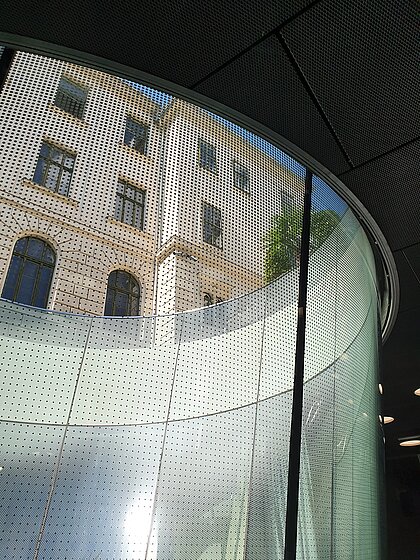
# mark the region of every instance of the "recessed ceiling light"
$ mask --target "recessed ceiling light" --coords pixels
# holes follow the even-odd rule
[[[378,388],[379,388],[379,392],[382,396],[383,394],[383,388],[382,384],[379,383]]]
[[[419,388],[415,390],[414,393],[415,395],[420,396],[420,388]]]
[[[394,421],[395,419],[394,417],[390,416],[384,416],[383,418],[384,424],[388,424]]]
[[[406,447],[419,446],[420,446],[420,440],[412,439],[414,440],[409,440],[400,442],[400,446]]]

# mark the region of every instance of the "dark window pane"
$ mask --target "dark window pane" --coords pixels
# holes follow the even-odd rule
[[[43,143],[41,149],[40,154],[41,156],[48,157],[51,149],[50,145],[46,143]]]
[[[123,212],[123,198],[118,195],[117,194],[116,199],[115,214],[115,218],[121,221],[124,221],[122,220]]]
[[[123,292],[116,292],[115,299],[114,310],[114,314],[117,315],[128,315],[128,294]]]
[[[15,300],[15,293],[18,283],[18,278],[20,269],[22,265],[23,261],[19,256],[13,256],[11,261],[2,293],[2,297],[11,300]]]
[[[73,155],[65,154],[64,153],[64,158],[63,162],[64,166],[70,170],[72,169],[74,164],[75,158]]]
[[[33,182],[39,184],[43,184],[44,182],[43,180],[45,172],[46,167],[46,163],[44,159],[39,159],[37,163],[37,164],[33,180]]]
[[[52,161],[57,163],[60,164],[62,163],[63,156],[63,152],[60,151],[54,148],[50,151],[49,159],[53,160]]]
[[[114,315],[113,310],[113,303],[115,292],[111,289],[109,287],[106,296],[106,300],[104,314],[110,316]]]
[[[19,302],[25,304],[32,305],[32,297],[35,286],[36,279],[38,270],[38,265],[35,263],[29,261],[25,261],[21,275],[20,280],[20,284],[15,299]]]
[[[32,304],[37,307],[45,308],[47,304],[48,296],[52,278],[53,269],[49,267],[42,267],[39,272],[37,285],[36,290],[33,297]]]
[[[135,211],[135,215],[134,226],[139,229],[143,229],[143,208],[137,205],[136,204]]]
[[[115,287],[117,279],[117,272],[119,271],[114,271],[110,273],[109,277],[108,284],[111,288],[114,287]]]
[[[35,238],[29,238],[28,245],[26,251],[27,255],[39,260],[42,258],[45,246],[45,244],[41,239]]]
[[[45,249],[43,257],[43,261],[46,263],[49,263],[54,264],[55,260],[55,256],[54,252],[49,246],[45,244]]]
[[[131,299],[130,313],[128,313],[132,316],[135,316],[139,314],[139,300],[137,297],[135,297]]]
[[[14,253],[25,253],[28,242],[31,238],[25,237],[20,239],[16,242],[14,249]]]

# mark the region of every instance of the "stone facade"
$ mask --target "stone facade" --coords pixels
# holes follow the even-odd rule
[[[239,133],[204,110],[177,99],[159,103],[147,91],[111,75],[49,58],[17,52],[0,95],[0,281],[0,291],[3,286],[15,243],[21,237],[31,235],[45,239],[56,252],[56,263],[48,303],[49,308],[61,311],[103,315],[109,273],[115,270],[125,270],[134,276],[142,287],[140,314],[170,313],[202,306],[205,292],[224,300],[256,289],[263,284],[264,236],[270,227],[272,217],[280,213],[284,192],[298,200],[303,190],[303,181],[261,149],[252,138]],[[42,142],[48,142],[75,155],[75,163],[68,194],[63,196],[33,181]],[[144,225],[142,230],[115,219],[116,184],[120,179],[146,192]],[[62,76],[88,90],[83,118],[77,118],[57,107],[54,100]],[[206,203],[220,210],[222,222],[222,248],[203,241],[203,207]],[[123,143],[127,116],[147,126],[147,147],[144,154]],[[199,146],[201,140],[214,148],[217,168],[210,170],[200,165]],[[249,171],[249,193],[235,185],[234,161]]]

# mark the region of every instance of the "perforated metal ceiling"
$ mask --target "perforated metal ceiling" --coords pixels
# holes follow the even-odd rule
[[[3,43],[28,46],[35,39],[85,52],[144,71],[197,91],[253,118],[296,144],[341,178],[366,206],[382,230],[395,253],[401,281],[402,307],[395,329],[385,348],[384,363],[386,413],[398,417],[388,439],[389,453],[414,453],[398,447],[397,437],[418,433],[419,398],[412,395],[419,383],[420,282],[419,278],[420,206],[418,160],[419,75],[415,60],[416,2],[348,0],[274,2],[270,0],[197,2],[190,0],[148,3],[84,2],[21,2],[17,11],[15,2],[4,0],[0,15],[0,38]],[[404,344],[404,360],[400,357],[402,340]]]

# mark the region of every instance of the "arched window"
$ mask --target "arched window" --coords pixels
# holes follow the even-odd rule
[[[46,308],[51,285],[55,262],[55,254],[51,246],[39,238],[33,237],[25,237],[18,240],[15,245],[11,261],[2,293],[2,297],[13,301],[38,307]]]
[[[140,287],[138,283],[132,275],[122,270],[115,270],[109,275],[108,282],[105,309],[105,316],[135,316],[139,314],[140,294]]]

